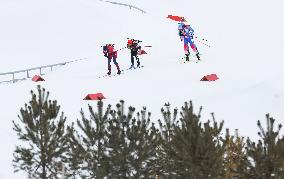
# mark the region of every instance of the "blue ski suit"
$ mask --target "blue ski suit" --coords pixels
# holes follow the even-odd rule
[[[180,23],[179,26],[179,34],[182,42],[183,40],[184,42],[184,48],[185,54],[188,54],[189,48],[188,44],[190,44],[190,46],[195,53],[197,50],[197,48],[193,40],[194,32],[194,30],[188,25],[184,25],[184,23],[181,30],[180,27]]]

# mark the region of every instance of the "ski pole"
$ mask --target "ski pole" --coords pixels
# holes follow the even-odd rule
[[[195,37],[196,39],[200,39],[199,40],[208,42],[208,40],[204,38],[202,38],[202,39],[196,36]]]
[[[128,47],[124,47],[122,48],[121,48],[118,50],[117,51],[123,50],[124,49]]]
[[[201,41],[195,37],[198,42],[210,48],[211,46]]]
[[[128,47],[124,47],[122,48],[121,48],[113,52],[116,52],[124,49]],[[104,45],[102,46],[100,47],[102,47],[106,46]],[[112,45],[114,45],[113,43]]]

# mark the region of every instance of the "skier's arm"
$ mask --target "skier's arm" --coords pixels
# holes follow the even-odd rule
[[[107,51],[103,51],[105,57],[109,56],[108,55]]]
[[[141,49],[141,48],[140,44],[138,47],[137,45],[137,53],[140,53]]]
[[[190,27],[189,26],[189,30],[193,33],[191,34],[194,34],[194,29]]]
[[[190,27],[189,28],[190,32],[189,30],[192,40],[193,39],[194,33],[194,29]]]

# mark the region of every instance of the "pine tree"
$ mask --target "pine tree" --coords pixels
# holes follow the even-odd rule
[[[152,124],[150,118],[151,115],[148,111],[148,114],[145,106],[141,111],[137,113],[137,119],[133,118],[129,127],[126,132],[127,139],[131,148],[133,147],[132,154],[129,162],[131,164],[133,172],[133,178],[149,178],[149,173],[155,173],[156,169],[155,167],[156,159],[156,151],[159,144],[160,139],[158,131],[155,127],[153,122]]]
[[[200,120],[200,114],[202,109],[201,107],[197,116],[194,112],[192,103],[190,100],[190,104],[186,103],[182,108],[180,121],[180,125],[175,125],[169,149],[169,156],[173,159],[177,177],[180,178],[198,179],[205,178],[219,178],[222,176],[223,168],[222,164],[223,164],[224,147],[222,144],[220,135],[223,125],[223,120],[219,125],[215,120],[214,116],[212,113],[213,121],[213,125],[210,124],[210,121],[203,123]]]
[[[60,107],[55,99],[54,101],[48,100],[49,92],[46,93],[44,88],[38,87],[38,96],[31,91],[32,98],[30,102],[20,109],[20,115],[17,116],[20,120],[20,124],[14,121],[13,122],[13,129],[17,134],[23,145],[17,145],[14,154],[13,165],[15,169],[15,172],[24,171],[28,173],[29,178],[39,178],[43,179],[52,178],[58,178],[58,174],[60,174],[62,167],[66,167],[66,153],[69,149],[68,142],[71,134],[66,131],[72,131],[71,127],[65,126],[66,118],[63,113],[58,117]]]
[[[282,136],[282,138],[278,140],[276,146],[277,144],[277,154],[276,154],[279,158],[279,169],[276,174],[278,177],[282,179],[283,177],[284,179],[284,136]]]
[[[103,108],[103,102],[98,100],[97,107],[97,112],[94,112],[93,108],[89,104],[90,119],[87,119],[82,109],[81,110],[81,119],[77,120],[77,124],[80,130],[81,131],[76,132],[76,135],[73,135],[71,141],[71,150],[69,154],[69,160],[70,166],[73,171],[77,172],[73,175],[79,175],[83,178],[102,178],[107,176],[108,170],[108,162],[106,154],[106,146],[107,138],[106,130],[108,122],[108,117],[111,107],[109,104],[105,112]]]
[[[175,128],[178,124],[177,116],[178,112],[178,110],[176,107],[173,111],[173,113],[171,112],[171,108],[169,103],[165,103],[164,107],[161,110],[162,115],[163,117],[163,121],[159,120],[158,121],[160,129],[161,141],[161,143],[157,150],[158,157],[157,168],[157,174],[169,178],[173,178],[175,175],[176,168],[172,154],[173,149],[172,146],[172,140],[174,133],[173,133]]]
[[[110,121],[109,122],[107,138],[108,136],[108,148],[109,154],[108,152],[110,163],[111,161],[111,168],[108,176],[111,178],[126,178],[130,176],[131,174],[131,169],[129,165],[131,150],[127,142],[126,135],[126,130],[132,118],[135,108],[129,106],[129,110],[127,115],[124,114],[124,101],[121,101],[121,103],[116,105],[118,111],[114,110],[110,110],[112,111],[110,112],[112,116]]]
[[[237,128],[235,134],[236,135],[230,135],[229,130],[228,128],[226,131],[226,138],[225,143],[226,147],[224,163],[225,173],[225,179],[229,179],[234,178],[243,179],[250,178],[249,172],[248,169],[250,165],[245,149],[245,143],[244,138],[239,136]]]
[[[257,125],[260,130],[258,134],[261,138],[257,144],[249,139],[247,141],[247,150],[249,157],[251,157],[254,165],[251,168],[254,178],[261,179],[279,178],[280,179],[283,174],[283,163],[284,159],[283,152],[283,148],[280,148],[284,145],[279,138],[279,133],[282,127],[281,123],[278,126],[278,128],[275,132],[275,120],[267,114],[266,117],[267,126],[266,131],[258,120]]]
[[[109,122],[108,131],[108,143],[109,159],[111,167],[109,174],[109,178],[149,178],[149,174],[153,172],[154,168],[156,151],[156,147],[158,146],[159,140],[158,132],[153,123],[151,125],[150,118],[150,113],[147,113],[144,107],[141,113],[137,113],[137,118],[134,118],[133,115],[135,111],[135,107],[129,107],[127,115],[125,114],[124,109],[124,101],[121,101],[120,104],[117,104],[117,110],[112,110],[110,113],[112,116]]]

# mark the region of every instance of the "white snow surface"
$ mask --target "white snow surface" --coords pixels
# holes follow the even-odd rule
[[[0,150],[0,179],[19,179],[26,178],[26,174],[21,172],[14,174],[12,165],[13,151],[19,142],[15,133],[12,129],[12,120],[19,121],[17,117],[20,108],[31,99],[30,90],[36,91],[36,86],[40,84],[51,92],[50,99],[57,99],[70,123],[81,117],[79,112],[81,108],[88,114],[87,103],[96,106],[96,101],[83,101],[86,94],[91,93],[102,92],[106,97],[105,103],[114,105],[121,99],[125,100],[127,106],[135,106],[138,112],[145,105],[152,114],[152,120],[156,121],[161,118],[160,109],[165,102],[171,102],[172,106],[180,108],[185,101],[193,100],[196,113],[201,105],[203,106],[202,120],[211,119],[210,113],[214,111],[217,121],[225,120],[225,128],[233,129],[238,128],[241,135],[257,139],[257,128],[256,123],[259,119],[265,124],[265,114],[270,113],[277,121],[283,124],[284,112],[283,58],[284,42],[283,34],[284,26],[281,19],[284,15],[282,8],[284,3],[280,0],[265,1],[261,0],[240,0],[236,1],[218,0],[200,0],[196,1],[182,0],[169,1],[161,0],[117,0],[117,2],[126,3],[139,7],[148,13],[144,14],[134,9],[94,0],[0,0],[0,73],[83,58],[87,58],[86,60],[70,64],[48,73],[44,77],[46,81],[38,83],[28,80],[12,84],[0,84],[1,103],[0,121],[0,140],[2,144]],[[97,77],[107,72],[107,62],[102,53],[101,45],[113,42],[118,50],[126,45],[127,37],[143,40],[142,45],[152,45],[152,48],[144,48],[148,54],[141,57],[141,62],[145,67],[122,75],[109,78],[98,79]],[[198,63],[179,64],[179,60],[183,55],[183,45],[177,34],[177,23],[166,18],[168,14],[185,16],[195,30],[197,37],[208,39],[213,47],[209,48],[197,42],[196,43],[202,55],[202,62]],[[122,69],[130,66],[130,55],[128,50],[123,50],[118,53],[118,61]],[[202,76],[216,72],[220,79],[214,82],[200,82]],[[116,71],[113,64],[112,71]]]

